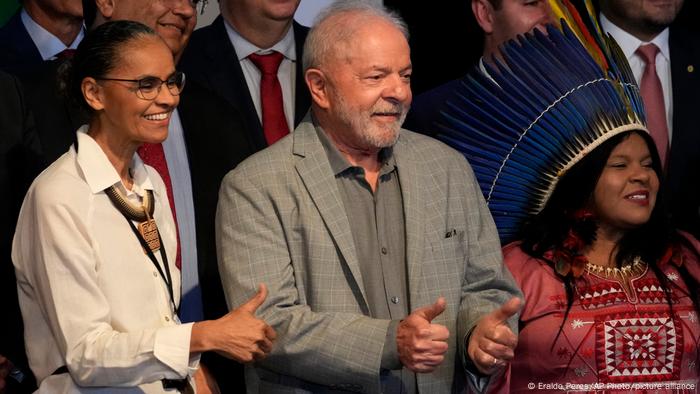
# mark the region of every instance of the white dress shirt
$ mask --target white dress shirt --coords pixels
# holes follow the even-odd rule
[[[33,42],[36,46],[43,60],[52,60],[65,49],[76,49],[78,45],[82,40],[84,36],[84,26],[80,31],[78,35],[70,45],[66,46],[62,41],[33,20],[23,8],[20,15],[20,16],[24,26]]]
[[[237,55],[253,102],[255,106],[259,119],[262,125],[262,115],[260,91],[261,79],[261,73],[255,64],[247,57],[251,54],[256,53],[261,55],[268,54],[274,51],[285,55],[278,69],[278,79],[281,86],[286,121],[290,131],[294,130],[296,75],[297,60],[293,27],[289,28],[285,36],[271,48],[259,48],[245,39],[224,19],[227,33]]]
[[[652,43],[656,45],[659,49],[659,53],[656,57],[656,69],[664,94],[664,99],[670,144],[672,140],[672,127],[673,103],[670,56],[669,37],[669,29],[667,28],[660,33],[650,42],[644,42],[619,27],[614,24],[601,13],[600,18],[601,28],[615,39],[625,55],[629,63],[638,84],[640,84],[646,63],[640,55],[636,54],[636,50],[642,45]]]
[[[25,325],[25,338],[30,366],[37,378],[40,393],[114,392],[120,386],[125,393],[164,393],[161,379],[182,379],[191,376],[198,366],[199,357],[188,354],[192,324],[180,324],[174,312],[167,287],[123,216],[113,205],[103,190],[115,184],[132,201],[141,199],[147,190],[153,190],[156,204],[154,216],[166,249],[174,289],[175,302],[179,302],[180,275],[174,264],[176,249],[175,228],[163,182],[155,170],[145,166],[136,154],[132,163],[134,183],[131,192],[125,189],[116,171],[97,143],[85,133],[87,125],[78,131],[78,152],[73,146],[36,179],[25,197],[14,238],[12,256],[15,267],[20,304]],[[60,366],[67,366],[70,373],[51,375]],[[159,253],[155,254],[163,270],[164,266]]]

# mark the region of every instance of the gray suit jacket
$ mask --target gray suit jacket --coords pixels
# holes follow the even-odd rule
[[[277,143],[247,159],[225,177],[221,188],[216,223],[219,266],[229,307],[237,307],[254,294],[259,283],[265,282],[270,290],[267,299],[257,313],[277,331],[278,338],[271,354],[245,373],[249,391],[272,392],[319,392],[350,391],[376,393],[380,391],[380,363],[389,321],[370,318],[350,227],[331,167],[308,115],[294,132]],[[463,156],[445,145],[428,137],[403,130],[394,150],[404,204],[410,305],[412,309],[433,303],[440,295],[447,299],[447,309],[433,321],[445,325],[451,333],[445,362],[432,374],[418,374],[419,391],[425,393],[444,393],[463,390],[466,381],[458,354],[465,354],[464,339],[480,317],[519,292],[503,264],[496,230],[470,168]]]

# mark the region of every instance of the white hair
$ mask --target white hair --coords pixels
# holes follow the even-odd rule
[[[303,70],[313,67],[317,67],[322,63],[338,44],[350,41],[356,31],[366,25],[366,18],[357,18],[346,20],[342,23],[330,23],[329,20],[348,15],[380,18],[395,26],[408,40],[409,34],[406,23],[395,13],[369,0],[337,0],[318,14],[306,39],[303,54]]]

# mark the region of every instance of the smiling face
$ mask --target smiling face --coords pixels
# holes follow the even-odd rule
[[[99,102],[95,110],[102,130],[121,146],[136,146],[142,143],[161,143],[167,136],[170,117],[179,101],[179,96],[173,96],[165,85],[162,85],[158,94],[153,100],[145,100],[137,97],[138,83],[129,82],[98,80]],[[120,49],[120,55],[111,71],[103,78],[132,79],[139,79],[147,77],[154,77],[165,80],[175,72],[175,68],[170,50],[160,38],[155,36],[143,36],[125,43]]]
[[[166,42],[177,62],[182,53],[196,24],[196,12],[192,1],[188,0],[114,0],[114,5],[109,16],[109,20],[130,20],[142,23],[152,28]]]
[[[599,178],[593,193],[593,208],[599,220],[599,228],[603,231],[609,233],[623,233],[646,223],[650,218],[656,202],[656,198],[659,187],[659,179],[652,166],[652,158],[646,142],[640,135],[633,133],[613,149]]]
[[[334,138],[351,147],[362,150],[373,150],[391,146],[396,142],[402,124],[411,102],[410,78],[412,70],[408,44],[403,34],[389,22],[375,17],[376,23],[369,23],[357,30],[350,41],[336,47],[322,67],[326,78],[326,105],[331,124],[325,127],[326,131],[333,134]]]

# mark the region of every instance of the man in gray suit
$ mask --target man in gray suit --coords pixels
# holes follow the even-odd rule
[[[463,391],[468,379],[482,389],[489,376],[503,367],[512,356],[517,339],[506,320],[518,312],[520,294],[502,264],[497,232],[469,166],[463,156],[435,140],[399,128],[411,101],[410,81],[411,65],[405,27],[397,17],[367,2],[338,1],[322,14],[308,36],[304,52],[305,79],[312,96],[312,111],[293,133],[243,162],[223,180],[217,215],[217,240],[220,272],[230,308],[243,303],[261,282],[269,286],[269,296],[257,313],[275,329],[279,338],[268,358],[245,370],[248,391],[271,392],[354,392],[439,393]]]

